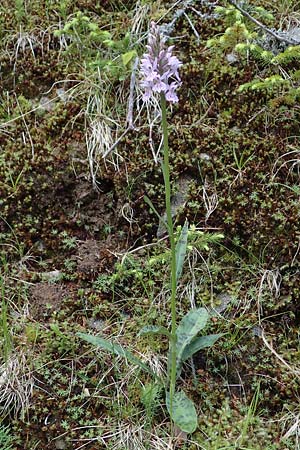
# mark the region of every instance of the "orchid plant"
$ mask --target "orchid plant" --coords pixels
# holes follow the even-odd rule
[[[176,91],[182,85],[178,71],[182,64],[178,58],[173,55],[173,46],[166,46],[166,38],[160,31],[158,26],[152,21],[148,40],[147,51],[141,59],[140,70],[140,85],[143,90],[143,102],[148,102],[154,97],[159,97],[161,109],[161,120],[163,136],[163,157],[161,162],[165,188],[165,201],[167,221],[166,226],[168,233],[171,255],[170,298],[171,320],[171,332],[165,327],[152,325],[144,327],[138,335],[157,334],[167,335],[169,341],[168,376],[164,383],[166,395],[166,405],[172,420],[183,432],[193,433],[197,427],[197,413],[193,403],[182,390],[176,392],[176,383],[181,373],[183,363],[192,357],[199,350],[212,346],[221,335],[219,334],[203,336],[198,336],[199,332],[207,325],[209,314],[205,308],[195,308],[188,312],[177,326],[176,297],[176,292],[179,279],[181,275],[188,244],[189,228],[186,221],[178,238],[175,233],[171,208],[171,191],[167,115],[167,103],[175,103],[179,101]],[[156,374],[144,363],[120,345],[101,338],[85,334],[79,333],[81,338],[112,353],[125,358],[157,379]],[[148,204],[153,207],[150,199],[145,198]]]

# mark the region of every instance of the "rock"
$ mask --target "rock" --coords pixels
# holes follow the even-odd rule
[[[60,280],[62,277],[62,272],[58,270],[53,270],[53,271],[37,273],[39,274],[43,281],[54,282]]]
[[[54,443],[55,449],[60,450],[65,450],[67,448],[67,444],[65,440],[61,438],[54,441]]]
[[[199,156],[200,159],[206,161],[210,161],[211,159],[210,155],[209,155],[206,153],[200,153]]]
[[[184,206],[187,199],[187,196],[189,189],[190,184],[193,179],[189,174],[182,174],[179,178],[176,184],[177,189],[171,200],[171,207],[172,217],[176,216],[179,209]],[[162,220],[160,220],[159,226],[157,232],[157,238],[163,237],[167,232],[166,228],[164,224],[167,220],[166,211],[162,216]]]
[[[293,27],[286,31],[286,34],[285,34],[288,39],[293,40],[299,43],[300,43],[300,27]]]
[[[238,56],[235,52],[231,52],[226,55],[226,60],[227,60],[229,64],[233,64],[239,61],[239,57]]]
[[[41,96],[39,103],[39,108],[40,112],[44,112],[42,111],[48,112],[52,111],[54,109],[55,103],[53,100],[46,96],[42,97]]]
[[[230,303],[233,303],[234,299],[234,297],[226,293],[220,293],[217,297],[219,304],[214,309],[213,307],[213,311],[218,313],[219,314],[223,312],[229,307]]]
[[[262,328],[258,326],[254,326],[252,329],[252,333],[254,336],[261,337],[262,335]]]
[[[106,324],[107,323],[103,320],[99,320],[91,318],[91,319],[88,320],[88,324],[90,328],[95,330],[97,331],[101,331],[105,328]]]
[[[57,90],[56,88],[56,93],[59,98],[59,100],[65,103],[67,102],[68,98],[68,94],[67,94],[65,89],[63,88],[58,88]]]

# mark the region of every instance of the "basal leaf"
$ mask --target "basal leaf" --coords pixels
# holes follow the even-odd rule
[[[98,336],[95,336],[83,333],[76,333],[80,338],[94,345],[95,346],[100,347],[105,350],[115,355],[120,356],[126,359],[135,365],[139,366],[142,370],[156,377],[155,373],[145,364],[141,360],[135,356],[129,351],[119,344],[109,341]]]
[[[165,335],[169,337],[170,335],[170,333],[166,327],[160,326],[155,326],[149,325],[151,326],[145,326],[139,331],[138,336],[146,335],[151,334],[161,334]]]
[[[184,261],[186,254],[187,247],[188,231],[188,224],[187,220],[186,220],[182,229],[181,232],[179,239],[176,245],[176,281],[178,282],[179,278],[181,277],[183,266]]]
[[[196,410],[193,402],[186,395],[183,391],[179,391],[174,394],[172,405],[172,410],[171,412],[170,397],[168,392],[166,395],[166,402],[167,408],[171,418],[178,427],[183,431],[187,433],[192,433],[196,430],[198,423]]]
[[[176,331],[176,335],[177,339],[176,346],[177,360],[180,362],[185,349],[190,343],[205,326],[207,322],[209,315],[205,308],[196,308],[198,309],[193,309],[186,314],[180,322]]]
[[[223,336],[223,333],[219,334],[214,334],[205,336],[197,337],[191,341],[189,345],[186,346],[182,354],[181,358],[181,362],[185,362],[186,360],[190,358],[196,353],[202,349],[213,346],[218,339],[222,336]]]

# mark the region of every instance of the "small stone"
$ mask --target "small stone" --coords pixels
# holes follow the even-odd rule
[[[90,328],[95,330],[98,331],[102,331],[105,327],[106,324],[104,320],[98,320],[91,318],[90,320],[89,318],[88,324]]]
[[[286,31],[286,37],[291,40],[293,40],[299,43],[300,43],[300,27],[293,27]]]
[[[200,153],[199,158],[202,160],[208,161],[211,160],[210,154],[209,156],[207,153]]]
[[[239,61],[238,55],[234,52],[233,52],[231,53],[230,53],[226,55],[226,59],[229,64],[233,64]]]
[[[50,97],[45,96],[43,97],[41,97],[39,103],[39,109],[42,111],[50,112],[51,111],[54,109],[54,101],[49,98]]]
[[[61,279],[62,275],[61,271],[57,270],[54,270],[52,271],[40,273],[39,274],[44,281],[53,282],[57,281]]]
[[[86,397],[90,397],[91,393],[90,395],[90,392],[88,388],[84,388],[83,391],[84,396]]]
[[[254,336],[261,337],[262,335],[262,328],[258,326],[254,326],[252,329],[252,332]]]
[[[178,443],[182,445],[188,440],[188,434],[180,429],[177,425],[174,425],[174,434]]]
[[[65,450],[67,448],[67,444],[65,440],[63,439],[57,439],[54,444],[55,445],[55,449],[60,450]]]
[[[67,102],[68,96],[64,88],[58,88],[57,90],[56,88],[56,93],[59,98],[59,100],[64,102],[65,104],[66,100]]]
[[[232,303],[234,301],[234,297],[226,293],[220,293],[217,297],[217,298],[220,303],[219,305],[214,308],[214,311],[220,314],[221,313],[227,309],[231,302]]]

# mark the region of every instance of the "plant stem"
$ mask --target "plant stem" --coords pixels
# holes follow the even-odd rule
[[[170,385],[170,411],[172,417],[173,399],[175,393],[176,375],[176,253],[174,231],[171,207],[171,194],[170,175],[169,156],[168,133],[168,129],[166,113],[166,101],[165,96],[162,92],[161,97],[162,125],[163,133],[163,151],[164,155],[163,164],[163,172],[165,188],[165,202],[169,237],[171,250],[171,300],[170,298],[171,306],[171,335],[170,344],[171,352]]]

